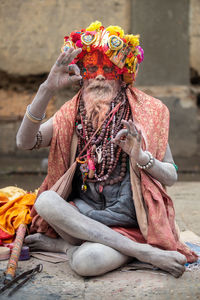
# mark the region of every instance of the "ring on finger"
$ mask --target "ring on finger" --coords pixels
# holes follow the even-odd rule
[[[58,61],[56,61],[56,65],[59,67],[60,67],[62,63],[61,63]]]
[[[138,132],[136,128],[134,130],[130,130],[130,134],[134,136],[137,136]]]
[[[70,64],[68,67],[68,72],[71,72],[72,70],[72,66]]]
[[[136,137],[138,134],[137,130],[130,130],[129,133],[130,135]]]
[[[130,132],[131,131],[127,128],[125,129],[124,130],[124,135],[126,135],[127,136]]]

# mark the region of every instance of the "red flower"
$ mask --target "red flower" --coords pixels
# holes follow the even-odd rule
[[[82,48],[83,47],[83,43],[82,45],[81,40],[77,40],[76,43],[76,45],[78,48]]]
[[[134,56],[132,52],[130,52],[127,57],[130,58]]]
[[[70,35],[71,38],[73,43],[76,43],[76,41],[80,40],[81,36],[80,33],[74,32],[73,31]]]

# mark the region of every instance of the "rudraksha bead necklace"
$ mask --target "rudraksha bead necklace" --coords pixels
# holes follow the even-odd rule
[[[129,104],[124,87],[122,88],[115,98],[111,101],[110,110],[107,112],[106,117],[97,133],[92,126],[92,121],[87,118],[85,106],[82,96],[80,100],[76,123],[76,130],[78,137],[78,152],[82,157],[87,158],[82,161],[78,160],[81,164],[80,168],[83,180],[82,190],[87,190],[86,182],[99,182],[103,190],[103,185],[112,185],[122,181],[126,174],[127,160],[127,154],[118,146],[111,142],[111,141],[124,126],[121,122],[123,119],[127,121],[131,118],[131,113]],[[120,161],[120,171],[118,177],[110,179],[110,176]],[[84,151],[83,150],[86,144],[89,144]],[[115,110],[117,104],[119,108]]]

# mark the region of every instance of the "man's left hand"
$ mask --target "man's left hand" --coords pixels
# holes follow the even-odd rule
[[[137,162],[140,163],[145,164],[147,160],[148,162],[148,157],[141,147],[142,136],[141,131],[137,129],[133,121],[131,120],[128,121],[122,120],[122,124],[123,124],[125,128],[121,129],[117,134],[115,138],[111,141],[121,147],[124,152],[125,152]]]

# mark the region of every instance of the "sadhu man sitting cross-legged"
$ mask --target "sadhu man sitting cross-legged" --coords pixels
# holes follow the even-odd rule
[[[169,115],[167,107],[159,100],[145,94],[133,86],[139,66],[143,59],[143,51],[139,44],[139,35],[125,35],[123,30],[117,26],[104,27],[97,20],[87,28],[72,33],[65,38],[61,53],[52,68],[47,79],[40,87],[32,103],[28,106],[22,123],[17,135],[17,143],[20,148],[30,149],[50,146],[48,165],[48,173],[40,188],[32,213],[31,235],[26,237],[25,242],[33,249],[69,253],[71,269],[83,276],[94,276],[106,273],[119,267],[135,258],[143,262],[149,263],[177,277],[182,275],[186,261],[192,262],[197,260],[197,256],[179,241],[178,231],[175,221],[173,202],[166,193],[165,186],[171,186],[177,179],[177,172],[168,143]],[[82,81],[82,87],[74,98],[66,102],[54,116],[41,125],[48,103],[54,94],[61,89]]]

